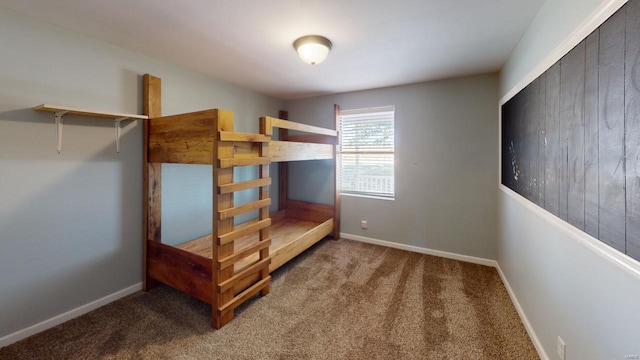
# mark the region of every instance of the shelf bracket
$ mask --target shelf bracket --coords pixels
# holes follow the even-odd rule
[[[70,111],[59,111],[54,114],[56,128],[57,138],[57,150],[58,154],[60,154],[62,149],[62,145],[63,125],[63,116],[69,112]]]
[[[117,153],[121,152],[120,151],[120,146],[121,126],[121,121],[126,120],[129,118],[127,117],[120,117],[122,118],[118,118],[114,119],[115,128],[116,146]]]

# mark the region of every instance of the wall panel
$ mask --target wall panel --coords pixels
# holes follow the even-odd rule
[[[626,170],[626,253],[636,258],[640,258],[640,2],[634,1],[627,5],[626,13],[625,76],[625,144]]]
[[[640,1],[634,1],[622,7],[590,35],[528,86],[503,105],[502,116],[503,184],[562,219],[620,251],[640,260],[640,74],[637,70],[640,59]]]

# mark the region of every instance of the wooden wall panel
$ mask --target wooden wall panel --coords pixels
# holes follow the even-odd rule
[[[625,251],[625,223],[624,130],[624,80],[625,8],[623,7],[604,23],[600,29],[599,98],[599,119],[598,123],[599,143],[599,204],[600,208],[599,225],[600,240],[621,251]]]
[[[640,1],[633,1],[627,4],[626,14],[625,77],[625,103],[626,107],[625,118],[626,199],[626,253],[636,258],[640,258]]]
[[[583,114],[584,108],[585,80],[585,45],[583,41],[565,56],[561,62],[561,116],[563,127],[566,132],[566,141],[561,141],[563,145],[563,152],[566,148],[566,163],[563,157],[563,165],[565,169],[563,175],[567,192],[567,221],[579,229],[584,230],[584,196],[585,192],[584,185],[584,118]]]
[[[523,136],[525,104],[524,99],[525,93],[523,92],[517,99],[514,109],[514,115],[517,122],[512,130],[516,139],[521,140],[512,143],[511,146],[514,185],[519,193],[526,197],[526,193],[524,190],[525,181],[523,172],[520,168],[520,164],[523,163],[522,158],[522,151],[524,143]]]
[[[546,97],[545,118],[545,157],[546,161],[545,166],[545,199],[546,209],[555,215],[559,216],[560,203],[559,199],[560,195],[560,187],[559,174],[561,158],[560,133],[560,95],[560,64],[556,63],[547,71],[545,79],[545,93]]]
[[[585,150],[584,154],[585,160],[585,224],[584,231],[593,236],[599,239],[599,180],[598,143],[598,94],[599,44],[599,30],[596,31],[587,37],[585,51],[585,89],[584,110],[585,130]]]
[[[538,176],[538,124],[538,103],[539,99],[537,95],[538,91],[537,87],[538,83],[531,83],[527,88],[523,101],[525,101],[524,124],[523,130],[524,134],[523,146],[521,150],[523,155],[521,166],[524,177],[524,189],[527,199],[535,203],[539,202],[537,174]]]
[[[514,161],[513,143],[515,139],[514,133],[514,128],[516,124],[515,117],[515,108],[519,93],[507,103],[502,106],[501,112],[502,122],[501,129],[503,141],[501,143],[501,152],[502,156],[501,167],[501,183],[510,188],[515,190],[515,181],[516,171]]]
[[[545,136],[545,125],[546,123],[545,119],[546,93],[546,75],[543,74],[533,82],[537,84],[538,92],[534,95],[539,97],[538,105],[539,107],[537,111],[538,119],[538,127],[539,131],[538,136],[538,173],[537,177],[538,181],[538,205],[545,208],[545,188],[546,154],[546,150],[545,145],[546,141]]]
[[[631,0],[559,61],[502,106],[502,183],[565,221],[636,259],[640,259],[640,0]]]

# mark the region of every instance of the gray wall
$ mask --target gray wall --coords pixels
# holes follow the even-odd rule
[[[547,0],[543,5],[502,69],[500,83],[500,95],[504,95],[510,90],[534,68],[582,23],[602,3],[618,1],[598,0]]]
[[[334,128],[333,105],[338,103],[342,109],[395,105],[396,139],[396,197],[394,201],[342,196],[341,232],[425,248],[490,259],[495,259],[496,191],[498,162],[497,111],[497,75],[483,75],[404,86],[326,96],[286,102],[290,119],[315,125]],[[295,199],[331,203],[331,176],[322,176],[331,170],[331,162],[322,162],[321,166],[303,163],[292,165],[290,197]],[[296,176],[306,172],[312,175],[311,181],[296,181]],[[360,229],[360,219],[368,220],[368,230]]]
[[[259,115],[276,116],[283,102],[165,63],[23,16],[6,9],[0,9],[0,166],[0,301],[0,338],[7,335],[135,284],[141,282],[142,190],[142,123],[125,122],[120,155],[115,152],[113,122],[106,120],[70,116],[65,119],[63,153],[57,154],[53,114],[35,112],[30,108],[44,102],[92,109],[141,114],[141,74],[148,72],[163,79],[163,111],[165,115],[217,107],[235,111],[237,130],[257,132]],[[210,201],[193,201],[209,197],[192,189],[210,193],[210,183],[195,180],[199,174],[210,172],[196,166],[178,171],[177,165],[165,166],[166,182],[176,184],[175,189],[168,189],[163,218],[175,231],[166,230],[170,239],[210,232],[208,209]]]
[[[561,221],[507,190],[499,192],[498,262],[533,330],[549,358],[556,359],[556,336],[561,336],[567,344],[567,359],[618,359],[630,355],[640,354],[640,332],[637,326],[640,320],[637,300],[640,296],[640,278],[637,272],[630,271],[593,248],[580,232],[568,230]],[[536,18],[509,59],[501,74],[501,97],[505,94],[523,78],[592,13],[603,1],[558,0],[546,2]],[[640,265],[628,258],[631,268],[640,269]]]

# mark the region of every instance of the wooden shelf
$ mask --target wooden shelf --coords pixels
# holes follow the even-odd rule
[[[137,115],[120,113],[116,113],[97,111],[90,110],[71,107],[46,104],[35,106],[33,110],[40,111],[51,112],[55,113],[60,112],[65,112],[65,114],[81,115],[94,117],[107,118],[113,119],[124,118],[132,120],[142,120],[150,118],[144,115]]]
[[[119,113],[114,113],[90,110],[71,107],[46,104],[42,104],[34,107],[34,110],[54,113],[54,118],[56,126],[57,138],[58,141],[57,150],[61,154],[62,146],[63,117],[68,114],[113,119],[115,124],[116,149],[119,154],[120,150],[120,122],[124,120],[145,120],[150,118],[145,115],[139,115]]]

